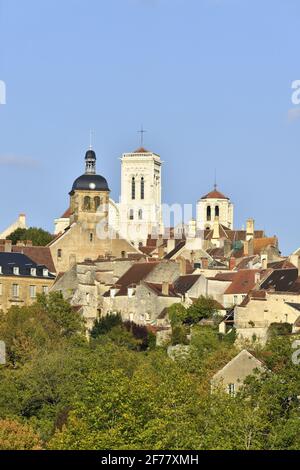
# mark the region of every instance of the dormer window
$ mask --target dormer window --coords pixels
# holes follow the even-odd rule
[[[30,272],[31,274],[31,276],[36,276],[37,272],[36,273],[36,268],[31,268]]]
[[[15,275],[19,275],[20,274],[19,267],[14,267],[13,270],[13,274]]]
[[[44,268],[43,271],[43,277],[48,277],[49,275],[49,273],[48,269]]]

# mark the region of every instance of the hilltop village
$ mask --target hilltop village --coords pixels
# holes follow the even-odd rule
[[[54,236],[48,246],[34,246],[30,240],[13,243],[7,238],[15,229],[27,227],[24,214],[1,234],[0,247],[0,309],[6,312],[13,306],[30,305],[36,301],[37,295],[59,291],[84,318],[87,332],[91,330],[97,320],[112,314],[120,314],[123,320],[147,327],[155,334],[158,346],[169,342],[172,334],[172,327],[169,312],[174,305],[187,309],[205,297],[213,303],[213,316],[200,321],[203,325],[216,324],[220,334],[225,336],[235,332],[237,345],[242,349],[246,343],[249,349],[253,341],[265,345],[270,327],[275,324],[287,325],[291,335],[300,331],[300,248],[286,258],[281,255],[277,237],[267,235],[261,227],[257,228],[253,219],[245,217],[245,230],[234,227],[234,206],[229,196],[222,193],[215,184],[211,191],[201,196],[196,206],[196,219],[173,227],[164,227],[162,211],[161,162],[160,156],[142,147],[121,157],[121,194],[119,203],[111,200],[109,182],[96,172],[96,154],[90,147],[84,158],[85,171],[71,185],[65,213],[54,221]]]

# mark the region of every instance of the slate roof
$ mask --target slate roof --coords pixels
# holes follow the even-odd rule
[[[276,292],[294,292],[295,287],[300,289],[300,284],[296,283],[298,280],[298,271],[296,267],[292,269],[284,269],[274,270],[264,281],[261,285],[259,289],[266,290],[272,290]]]
[[[157,283],[153,283],[145,282],[144,284],[149,288],[157,295],[160,297],[178,297],[177,293],[175,292],[174,287],[171,283],[169,286],[169,293],[168,295],[164,295],[162,291],[162,284]]]
[[[179,242],[172,251],[171,251],[163,258],[166,259],[170,259],[175,255],[185,246],[186,242],[187,241],[183,240]]]
[[[31,259],[27,256],[21,253],[9,253],[0,253],[0,263],[2,274],[0,274],[0,278],[4,276],[26,277],[52,279],[55,279],[55,276],[50,273],[46,276],[43,275],[43,270],[48,268],[44,265],[40,265],[36,263]],[[13,270],[14,266],[19,268],[19,274],[14,274]],[[36,269],[36,276],[31,276],[31,268]]]

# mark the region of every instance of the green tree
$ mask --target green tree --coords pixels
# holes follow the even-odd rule
[[[167,313],[172,326],[172,327],[178,324],[180,324],[184,322],[186,318],[187,314],[187,310],[186,309],[183,305],[179,303],[176,303],[167,308]]]
[[[23,228],[18,228],[7,237],[7,239],[12,241],[13,245],[16,245],[18,241],[25,241],[30,240],[34,246],[45,246],[49,244],[53,240],[54,236],[41,228],[31,227],[27,229]]]
[[[215,299],[208,297],[201,296],[188,308],[187,312],[186,321],[189,323],[198,323],[201,319],[206,318],[211,318],[215,315],[217,311]]]

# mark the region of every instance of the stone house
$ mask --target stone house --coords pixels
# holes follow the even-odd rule
[[[257,373],[262,373],[267,370],[263,362],[258,359],[251,353],[245,349],[244,349],[212,377],[211,384],[212,391],[220,387],[231,396],[234,396],[243,385],[246,378]]]
[[[55,276],[49,272],[48,268],[44,265],[37,264],[27,256],[21,253],[5,252],[0,252],[0,310],[6,311],[12,306],[24,306],[30,305],[35,302],[38,294],[48,294],[49,290],[54,282]]]

